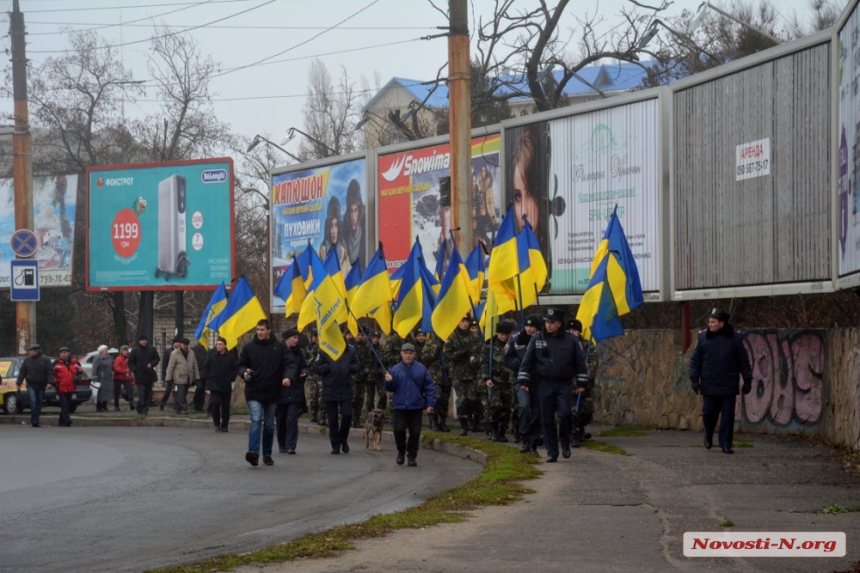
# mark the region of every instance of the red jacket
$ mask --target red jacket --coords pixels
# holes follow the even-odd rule
[[[75,374],[85,374],[77,359],[70,357],[67,362],[61,359],[57,359],[54,364],[54,378],[58,393],[73,393],[76,389],[76,384],[74,378]]]
[[[128,366],[128,357],[124,356],[121,354],[116,357],[113,366],[113,379],[121,381],[130,381],[132,378],[130,370]]]

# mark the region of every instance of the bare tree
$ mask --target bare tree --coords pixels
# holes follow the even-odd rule
[[[361,100],[360,94],[349,77],[345,67],[341,67],[339,80],[336,86],[324,63],[317,57],[311,62],[308,77],[308,96],[303,109],[304,129],[313,139],[303,138],[300,146],[299,157],[306,160],[351,153],[361,148],[359,138],[355,131],[355,126],[360,118]]]

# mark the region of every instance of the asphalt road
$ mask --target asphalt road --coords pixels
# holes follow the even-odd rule
[[[54,572],[142,571],[147,568],[187,562],[220,554],[251,551],[315,531],[416,505],[432,494],[465,481],[482,470],[476,463],[426,450],[420,451],[418,468],[395,465],[392,445],[383,443],[383,453],[365,449],[363,443],[354,443],[350,454],[333,456],[327,438],[300,433],[297,455],[274,454],[276,466],[253,468],[244,460],[248,434],[239,430],[224,434],[201,429],[149,427],[41,427],[3,425],[0,430],[0,571]]]

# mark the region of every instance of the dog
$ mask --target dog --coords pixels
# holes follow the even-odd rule
[[[375,451],[381,451],[381,441],[383,426],[383,417],[384,411],[381,409],[374,409],[367,414],[366,426],[365,447],[369,448],[371,436],[372,434]]]

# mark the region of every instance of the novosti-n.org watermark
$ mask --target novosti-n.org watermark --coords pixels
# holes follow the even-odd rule
[[[846,536],[844,532],[686,532],[683,539],[684,547],[683,553],[687,557],[844,557],[846,553]]]

